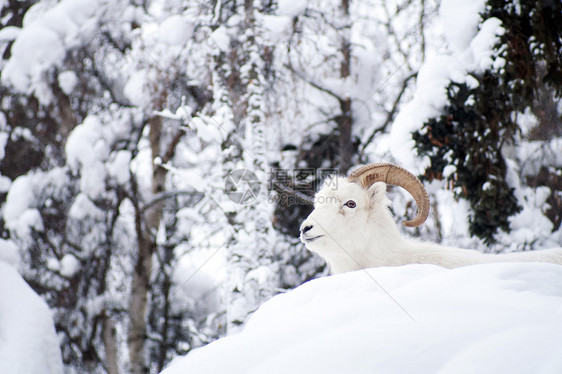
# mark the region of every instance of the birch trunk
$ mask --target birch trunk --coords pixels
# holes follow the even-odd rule
[[[338,119],[339,137],[340,173],[345,174],[352,165],[352,158],[355,152],[352,135],[353,116],[352,109],[352,101],[346,92],[346,96],[342,96],[339,100],[341,115]],[[350,4],[351,0],[342,0],[341,7],[343,27],[340,45],[341,60],[340,69],[340,78],[344,81],[350,77],[351,67],[351,43],[350,39],[351,35]]]
[[[145,345],[147,326],[146,316],[147,312],[147,300],[150,287],[150,278],[152,267],[152,258],[156,248],[155,237],[162,219],[163,207],[164,202],[159,202],[146,211],[144,215],[139,211],[136,216],[136,225],[138,249],[138,255],[134,268],[129,309],[129,319],[128,342],[130,369],[131,374],[144,374],[148,372],[148,367],[146,361]],[[162,117],[152,117],[147,121],[150,127],[149,138],[153,159],[160,156],[160,146],[162,134]],[[152,185],[152,194],[155,195],[164,191],[167,170],[153,162]]]

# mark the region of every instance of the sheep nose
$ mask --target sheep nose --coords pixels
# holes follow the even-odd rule
[[[303,226],[305,227],[301,228],[301,231],[303,234],[311,230],[314,227],[311,225],[306,225],[308,226]]]

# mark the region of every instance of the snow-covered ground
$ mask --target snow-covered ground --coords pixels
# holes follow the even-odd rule
[[[175,360],[161,374],[210,373],[431,373],[543,373],[562,373],[562,265],[505,263],[480,265],[448,270],[431,265],[412,265],[403,267],[370,269],[313,280],[291,291],[273,298],[261,306],[241,333],[221,339]]]
[[[59,343],[55,330],[50,310],[46,304],[25,282],[13,267],[7,263],[0,260],[0,374],[63,374],[63,368]]]

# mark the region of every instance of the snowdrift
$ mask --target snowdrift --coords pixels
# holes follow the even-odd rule
[[[288,293],[276,296],[261,306],[241,333],[221,339],[175,360],[161,374],[212,373],[417,373],[562,373],[562,266],[536,263],[506,263],[479,265],[449,270],[431,265],[411,265],[402,267],[370,269],[313,280]]]
[[[0,374],[63,374],[63,368],[59,344],[50,310],[46,304],[25,282],[12,266],[0,260]]]

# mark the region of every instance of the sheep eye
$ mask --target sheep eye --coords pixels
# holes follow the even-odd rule
[[[352,200],[348,200],[350,201],[347,201],[344,205],[350,208],[355,208],[356,206],[356,202]]]

